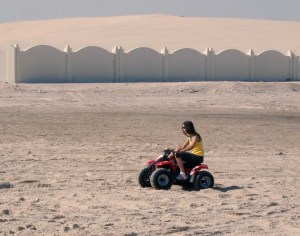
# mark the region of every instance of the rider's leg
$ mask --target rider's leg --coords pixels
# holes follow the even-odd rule
[[[168,156],[169,160],[170,159],[174,157],[174,153],[172,151]]]
[[[178,157],[176,157],[176,160],[179,167],[181,173],[185,173],[185,169],[183,163],[182,158]]]

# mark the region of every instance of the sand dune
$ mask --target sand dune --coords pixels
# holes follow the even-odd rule
[[[207,48],[214,48],[217,52],[227,49],[233,48],[246,52],[251,48],[257,53],[267,50],[277,50],[285,54],[291,49],[300,52],[300,22],[287,22],[260,20],[238,19],[227,19],[173,16],[163,15],[142,15],[140,16],[100,17],[96,18],[82,18],[18,22],[0,24],[0,48],[18,43],[22,49],[36,45],[44,44],[53,46],[62,50],[68,44],[75,50],[85,46],[93,45],[99,46],[111,51],[114,46],[122,46],[126,51],[138,47],[149,47],[159,51],[165,46],[171,51],[181,48],[193,48],[202,52]]]

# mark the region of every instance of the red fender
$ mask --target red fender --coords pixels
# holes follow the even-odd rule
[[[190,175],[194,175],[202,169],[208,169],[208,166],[205,164],[201,164],[193,168],[191,172],[190,171]]]
[[[147,165],[150,165],[155,162],[155,160],[151,160],[147,162]]]
[[[200,167],[200,169],[208,169],[208,165],[204,164],[201,164]]]
[[[176,171],[176,167],[173,162],[169,161],[162,161],[164,162],[160,162],[155,165],[157,168],[164,168],[169,167],[173,173],[174,172]]]

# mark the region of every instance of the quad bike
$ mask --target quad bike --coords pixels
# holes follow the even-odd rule
[[[211,188],[214,186],[214,178],[212,174],[208,170],[208,166],[205,164],[201,164],[196,166],[192,166],[185,163],[184,164],[185,169],[188,176],[187,180],[181,181],[175,178],[180,172],[179,168],[174,157],[168,158],[169,154],[174,151],[167,148],[160,157],[155,160],[148,161],[147,166],[140,172],[139,177],[139,183],[141,187],[153,187],[156,189],[169,189],[175,183],[183,185],[192,185],[195,190]]]

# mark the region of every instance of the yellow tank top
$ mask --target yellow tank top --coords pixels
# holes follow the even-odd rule
[[[202,141],[199,141],[199,143],[198,141],[190,152],[196,155],[204,157],[204,152],[203,145]],[[192,140],[192,139],[190,136],[189,141],[190,144]]]

